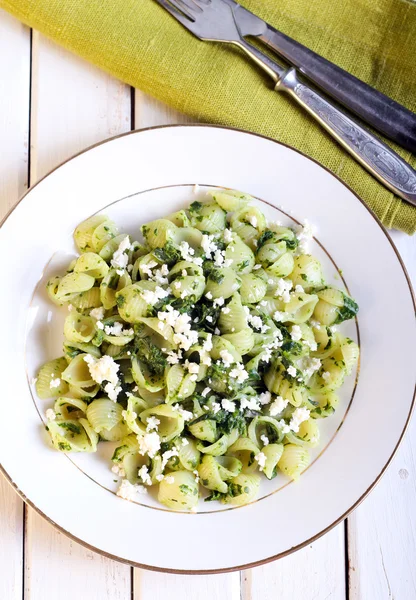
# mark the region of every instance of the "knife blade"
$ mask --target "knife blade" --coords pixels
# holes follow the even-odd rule
[[[242,37],[255,37],[295,67],[330,96],[377,130],[406,149],[416,154],[416,114],[343,69],[284,34],[233,0],[222,0],[232,8],[235,21]]]

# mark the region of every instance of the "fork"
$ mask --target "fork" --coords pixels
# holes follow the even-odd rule
[[[154,0],[160,5],[187,29],[202,41],[223,42],[237,46],[259,67],[272,79],[275,91],[284,91],[303,108],[347,151],[366,169],[386,187],[398,196],[416,206],[416,171],[388,146],[332,103],[322,94],[298,77],[297,71],[292,67],[284,66],[271,59],[242,37],[234,19],[230,6],[221,0]]]

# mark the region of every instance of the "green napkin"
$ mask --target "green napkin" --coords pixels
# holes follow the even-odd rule
[[[268,136],[297,148],[325,165],[358,193],[387,227],[398,228],[412,235],[416,229],[416,209],[401,201],[369,175],[353,160],[309,117],[282,94],[275,93],[267,84],[263,75],[235,50],[224,45],[199,42],[152,0],[0,0],[0,5],[27,24],[119,78],[200,121],[238,127]],[[402,0],[285,0],[242,0],[242,4],[281,30],[415,111],[416,104],[416,3]],[[404,158],[416,167],[416,156],[394,147]]]

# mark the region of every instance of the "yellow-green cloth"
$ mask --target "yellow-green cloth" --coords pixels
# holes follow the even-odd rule
[[[224,45],[201,42],[186,31],[153,0],[0,0],[1,6],[27,24],[122,80],[148,93],[200,121],[237,127],[265,135],[293,146],[322,163],[352,187],[368,204],[386,226],[400,229],[410,234],[416,230],[416,209],[398,199],[368,174],[300,109],[291,100],[267,86],[263,75],[235,50]],[[399,0],[241,0],[242,4],[284,32],[405,105],[416,112],[416,3],[409,1]],[[415,167],[416,157],[395,146],[396,150]]]

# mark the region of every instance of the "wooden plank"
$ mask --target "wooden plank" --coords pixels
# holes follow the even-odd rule
[[[0,120],[1,142],[0,181],[0,222],[27,188],[28,174],[29,99],[30,85],[30,30],[0,9],[0,56],[7,56],[7,60],[0,60]],[[4,477],[0,473],[0,598],[15,600],[22,598],[23,578],[23,503]]]
[[[188,123],[193,121],[190,118],[183,114],[178,112],[157,100],[148,96],[139,90],[135,89],[134,121],[134,129],[151,127],[168,124],[183,123]]]
[[[166,574],[159,573],[137,569],[134,569],[134,591],[133,600],[240,600],[240,580],[239,573],[235,573],[220,575],[194,576]]]
[[[371,494],[349,519],[348,537],[349,547],[349,584],[350,600],[409,599],[416,598],[416,513],[415,509],[416,487],[416,422],[413,418],[402,444],[385,475]],[[416,240],[398,232],[393,232],[392,237],[400,252],[415,287],[416,287]]]
[[[344,543],[344,524],[341,524],[313,544],[293,554],[264,566],[242,572],[241,593],[241,600],[297,600],[316,599],[345,600],[345,566]]]
[[[32,183],[68,157],[89,145],[131,129],[131,89],[58,47],[35,32],[33,38],[31,129],[31,179]],[[75,597],[91,600],[131,600],[131,570],[128,566],[112,561],[86,549],[57,531],[31,509],[28,509],[25,542],[25,600],[48,600],[55,598],[62,600],[71,600]]]

